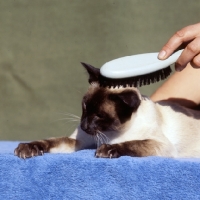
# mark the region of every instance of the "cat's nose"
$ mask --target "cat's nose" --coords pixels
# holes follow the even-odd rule
[[[93,135],[94,134],[90,126],[86,123],[81,123],[81,126],[80,124],[81,129],[87,133],[88,134]]]

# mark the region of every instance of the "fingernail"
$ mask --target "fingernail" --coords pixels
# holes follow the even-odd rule
[[[165,55],[166,55],[166,51],[162,50],[162,52],[161,50],[158,56],[159,59],[164,59]]]
[[[180,72],[186,67],[176,63],[175,66],[175,70],[178,72]]]

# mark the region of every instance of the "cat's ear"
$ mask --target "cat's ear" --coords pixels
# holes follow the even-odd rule
[[[117,95],[120,100],[129,107],[133,109],[134,110],[136,110],[139,106],[141,101],[139,97],[139,96],[136,91],[128,90],[126,90],[118,94]]]
[[[89,75],[89,77],[88,81],[90,84],[93,83],[97,83],[99,82],[100,70],[100,69],[94,67],[89,64],[88,64],[81,62],[81,63],[87,71]]]

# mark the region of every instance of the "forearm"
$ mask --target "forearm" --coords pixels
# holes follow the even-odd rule
[[[182,71],[180,72],[176,72],[159,88],[152,94],[151,99],[154,101],[166,100],[170,100],[178,103],[184,106],[189,107],[194,107],[200,104],[200,69],[195,69],[191,67],[192,66],[188,64],[186,68]]]

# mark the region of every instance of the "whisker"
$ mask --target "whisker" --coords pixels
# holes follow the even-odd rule
[[[93,138],[96,145],[96,147],[98,147],[97,144],[97,140],[96,135],[92,135]]]
[[[74,126],[78,126],[79,123],[80,125],[80,120],[75,119],[71,119],[63,118],[65,119],[60,119],[52,121],[52,122],[56,123],[55,122],[61,121],[65,123],[62,124],[68,124],[67,126],[67,130],[71,129],[69,128],[69,124],[70,124]]]
[[[62,119],[58,119],[53,122],[57,122],[56,121],[68,120],[81,121],[79,119],[73,118],[60,118]]]
[[[99,135],[101,139],[101,143],[103,144],[106,143],[104,136],[100,133],[102,132],[99,132]]]
[[[70,113],[65,113],[65,115],[67,115],[80,119],[80,117],[74,114]]]
[[[108,136],[105,136],[107,135],[102,132],[98,130],[98,133],[102,135],[102,138],[104,138],[106,144],[108,144],[110,140]]]
[[[99,137],[101,145],[104,144],[104,140],[101,134],[102,133],[99,133]]]
[[[73,117],[80,119],[80,117],[74,114],[70,113],[58,112],[58,114],[61,114]]]
[[[71,124],[75,123],[75,125],[78,125],[79,123],[79,121],[73,120],[67,120],[69,121],[65,121],[65,125],[66,124],[72,123]]]
[[[99,134],[96,134],[97,140],[97,147],[101,146],[100,145],[100,141]]]
[[[75,88],[76,91],[79,92],[82,96],[83,93],[79,90]]]
[[[102,140],[100,136],[101,135],[97,135],[99,136],[99,146],[101,146],[102,142]]]
[[[98,135],[96,135],[95,139],[96,138],[97,149],[99,146],[98,139]]]
[[[104,135],[102,134],[103,139],[104,138],[106,145],[108,142],[108,138]]]
[[[74,121],[70,120],[71,121],[66,121],[65,124],[76,122],[78,121]]]
[[[66,136],[69,136],[72,132],[72,128],[77,125],[73,124],[75,125],[71,124],[68,126],[67,125],[65,132],[66,132]]]
[[[109,139],[105,134],[101,132],[102,136],[105,140],[106,145],[108,142],[109,144]]]

